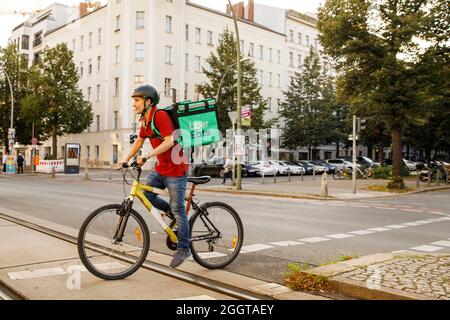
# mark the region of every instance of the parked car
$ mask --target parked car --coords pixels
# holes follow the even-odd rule
[[[312,160],[311,163],[315,165],[316,169],[316,173],[321,173],[325,172],[330,173],[328,166],[324,165],[322,161],[318,160]]]
[[[352,162],[350,162],[344,159],[338,158],[336,159],[330,159],[326,160],[326,162],[335,166],[340,169],[352,168]]]
[[[314,165],[305,160],[297,160],[292,162],[295,163],[295,164],[303,166],[305,170],[305,174],[313,174],[313,171]]]
[[[334,173],[336,169],[336,166],[332,164],[330,164],[324,161],[318,160],[312,162],[314,163],[323,166],[327,169],[326,172],[329,173]]]
[[[212,158],[201,164],[197,164],[193,166],[192,172],[193,176],[198,176],[209,175],[215,177],[221,177],[221,179],[224,175],[224,168],[225,160],[222,158]],[[241,176],[245,176],[246,174],[246,169],[244,164],[241,164]]]
[[[278,160],[269,160],[269,163],[275,167],[276,169],[276,174],[279,175],[287,175],[289,167],[289,166],[285,164]]]
[[[406,164],[407,168],[411,171],[413,171],[417,170],[417,163],[406,159],[402,159],[405,166]]]
[[[245,166],[246,172],[246,176],[250,177],[259,176],[261,175],[261,171],[260,167],[255,164],[255,165],[249,163]]]
[[[262,175],[263,172],[265,176],[272,176],[275,174],[276,170],[275,166],[272,165],[268,162],[270,161],[253,161],[249,163],[248,166],[250,166],[259,170],[259,174]]]
[[[288,167],[291,172],[292,175],[296,175],[305,174],[305,170],[303,166],[296,165],[293,163],[289,161],[279,161],[284,164]]]
[[[362,156],[358,156],[357,159],[357,164],[358,164],[363,167],[375,167],[380,166],[380,163],[374,161],[370,158]]]

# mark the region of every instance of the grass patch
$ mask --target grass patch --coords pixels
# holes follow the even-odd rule
[[[359,257],[356,255],[349,254],[345,254],[340,256],[335,260],[321,264],[320,265],[320,266],[324,266],[334,264],[345,261],[353,259]]]
[[[370,185],[366,187],[365,190],[372,191],[386,192],[403,193],[415,191],[418,190],[414,187],[406,187],[405,185],[405,188],[389,188],[388,186],[384,185]]]
[[[310,268],[308,265],[301,265],[294,263],[288,265],[288,270],[284,274],[284,282],[286,286],[290,289],[294,291],[307,291],[334,292],[335,290],[334,286],[328,278],[324,276],[316,275],[303,271]]]

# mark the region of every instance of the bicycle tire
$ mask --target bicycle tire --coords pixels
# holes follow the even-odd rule
[[[101,207],[93,211],[85,220],[80,228],[77,240],[77,247],[79,256],[83,264],[90,273],[99,278],[107,280],[116,280],[123,279],[131,275],[139,269],[146,259],[150,245],[150,237],[147,225],[144,219],[133,209],[130,210],[130,216],[133,216],[140,225],[143,243],[142,253],[141,254],[133,265],[129,269],[124,272],[114,275],[103,273],[92,265],[86,251],[93,249],[85,247],[85,237],[87,229],[94,218],[108,210],[119,210],[122,206],[119,204],[109,204]]]
[[[198,264],[206,268],[211,269],[218,269],[223,268],[233,262],[237,257],[241,249],[243,243],[244,235],[244,230],[242,222],[237,212],[230,206],[225,203],[219,202],[208,202],[203,204],[200,208],[201,210],[198,210],[193,214],[189,222],[190,226],[190,235],[192,240],[192,234],[193,234],[196,221],[203,221],[199,218],[205,214],[201,211],[212,212],[211,208],[216,208],[223,209],[231,215],[235,222],[237,227],[237,237],[235,236],[236,241],[234,249],[231,255],[225,261],[217,263],[213,263],[211,259],[209,260],[206,258],[202,258],[200,254],[197,250],[195,243],[197,241],[191,241],[190,246],[193,258]],[[220,230],[221,234],[224,231]]]
[[[336,180],[342,180],[341,176],[342,177],[340,170],[339,172],[339,170],[336,172],[337,171],[333,172],[333,179]]]

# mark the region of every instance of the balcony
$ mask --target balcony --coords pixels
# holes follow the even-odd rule
[[[38,36],[40,37],[36,37],[33,41],[33,48],[34,48],[42,44],[43,40],[42,37]]]

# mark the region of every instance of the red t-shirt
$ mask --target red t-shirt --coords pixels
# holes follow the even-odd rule
[[[165,152],[157,156],[158,163],[155,167],[156,172],[163,176],[175,177],[182,176],[185,174],[188,168],[187,160],[184,156],[182,146],[176,143],[175,145]],[[169,115],[164,111],[160,111],[156,113],[155,120],[155,126],[159,131],[162,138],[172,135],[175,129]],[[145,140],[148,136],[150,138],[153,134],[151,127],[151,120],[157,108],[156,107],[152,107],[149,117],[147,120],[147,127],[145,127],[145,122],[143,122],[139,133],[139,137]],[[156,137],[150,139],[150,143],[154,149],[160,145],[163,141]]]

